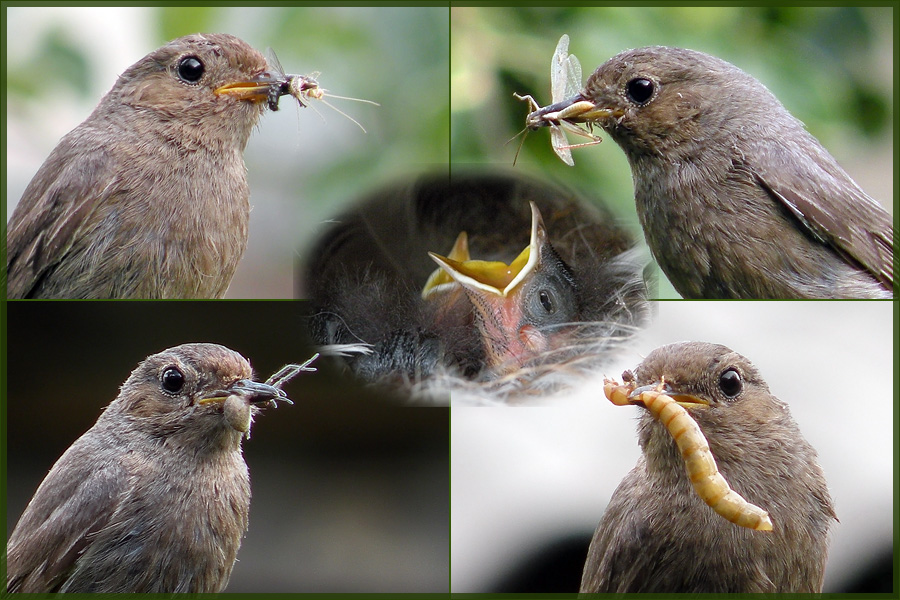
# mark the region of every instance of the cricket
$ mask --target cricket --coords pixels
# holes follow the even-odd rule
[[[613,404],[619,406],[642,403],[655,419],[664,425],[676,443],[684,461],[687,474],[698,496],[718,514],[727,520],[739,526],[761,531],[772,531],[773,524],[765,510],[749,502],[731,488],[719,471],[707,441],[699,426],[683,406],[673,398],[657,390],[644,390],[638,396],[632,397],[635,388],[633,376],[622,376],[626,383],[622,384],[610,379],[604,379],[604,393]]]

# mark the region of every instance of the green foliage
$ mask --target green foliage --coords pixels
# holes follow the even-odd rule
[[[211,32],[215,29],[213,25],[217,17],[221,12],[221,8],[210,6],[192,6],[188,7],[178,6],[162,6],[155,12],[160,44],[190,33]]]
[[[26,61],[18,64],[7,72],[7,93],[31,97],[37,97],[47,92],[48,82],[71,89],[80,96],[85,96],[90,93],[88,78],[89,65],[82,48],[72,38],[66,30],[60,27],[55,27],[47,31],[36,53],[28,57]]]

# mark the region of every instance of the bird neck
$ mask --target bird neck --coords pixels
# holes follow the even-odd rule
[[[650,478],[674,489],[681,488],[692,492],[691,485],[686,473],[683,459],[677,446],[665,426],[648,414],[642,414],[639,421],[638,430],[639,445],[645,458],[647,473]]]

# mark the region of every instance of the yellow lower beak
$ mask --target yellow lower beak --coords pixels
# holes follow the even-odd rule
[[[258,80],[233,82],[219,87],[214,90],[215,95],[227,95],[232,96],[240,100],[253,101],[257,102],[267,100],[272,84],[277,81],[269,77],[265,77]]]

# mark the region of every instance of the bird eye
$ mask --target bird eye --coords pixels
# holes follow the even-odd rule
[[[193,84],[199,81],[204,72],[204,65],[199,59],[193,56],[189,56],[181,59],[177,65],[177,74],[182,81]]]
[[[628,82],[626,86],[626,95],[629,100],[640,105],[644,104],[651,99],[654,93],[655,85],[651,80],[644,78],[635,78]]]
[[[541,304],[545,310],[548,314],[553,314],[555,311],[555,306],[551,294],[545,290],[541,290],[539,293],[539,300]]]
[[[729,398],[733,398],[739,394],[742,390],[742,380],[740,375],[735,368],[729,368],[722,373],[719,378],[719,386],[724,395]]]
[[[175,367],[170,367],[164,371],[161,377],[161,383],[164,390],[169,393],[176,394],[180,392],[184,386],[185,380],[183,373]]]

